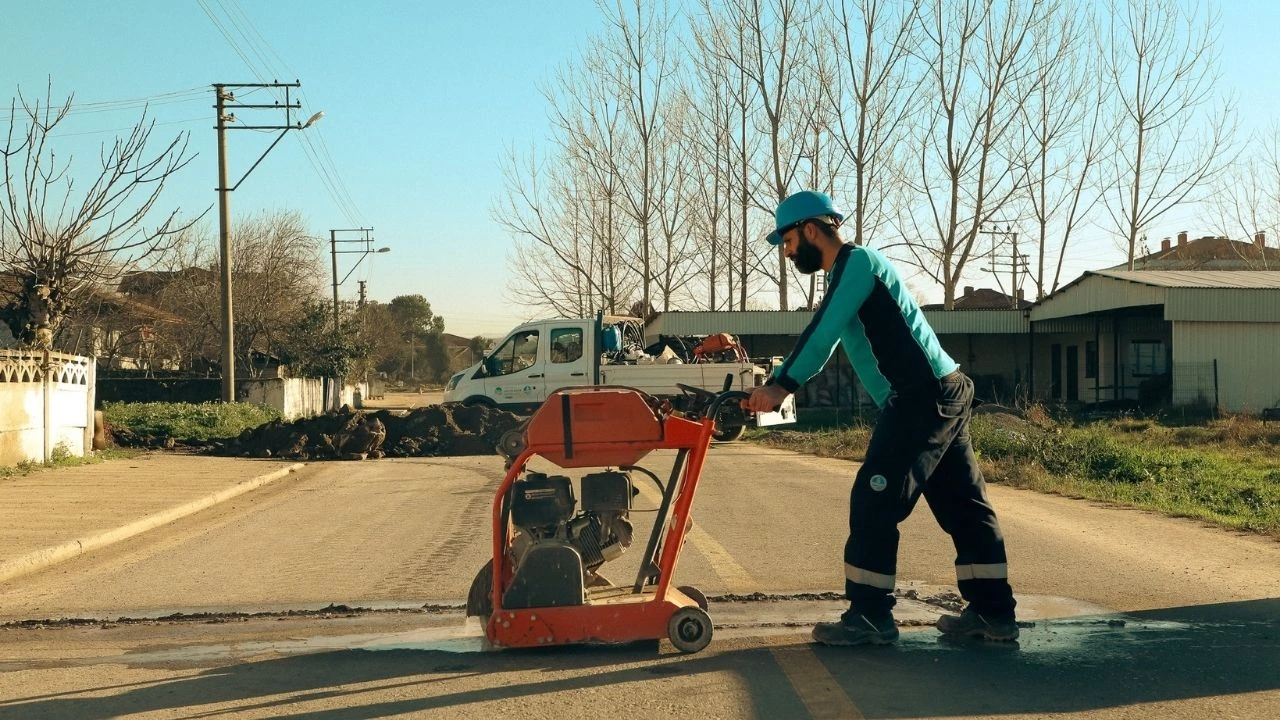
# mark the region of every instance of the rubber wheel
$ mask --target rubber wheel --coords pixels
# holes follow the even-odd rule
[[[668,621],[668,636],[673,645],[680,651],[686,653],[695,653],[705,648],[711,642],[713,631],[713,625],[710,617],[704,609],[693,607],[685,607],[676,611]]]
[[[677,589],[691,599],[695,601],[698,607],[705,611],[709,609],[708,601],[704,593],[703,593],[695,586],[678,586]]]

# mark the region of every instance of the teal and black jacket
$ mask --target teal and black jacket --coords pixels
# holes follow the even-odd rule
[[[837,342],[841,343],[859,379],[878,406],[884,407],[892,393],[942,378],[958,369],[958,365],[942,348],[934,332],[896,270],[880,252],[846,243],[839,251],[828,277],[826,295],[789,356],[774,372],[769,381],[792,393],[821,370],[834,351]]]

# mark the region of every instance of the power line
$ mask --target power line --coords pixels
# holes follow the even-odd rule
[[[204,99],[207,94],[207,88],[194,88],[162,93],[142,98],[89,102],[73,102],[67,115],[80,115],[127,110],[136,108],[196,101]]]
[[[217,16],[206,0],[198,0],[203,10],[236,53],[259,81],[265,82],[263,74],[258,71],[259,66],[268,70],[274,67],[267,54],[274,56],[279,66],[288,71],[289,67],[260,32],[236,0],[216,0],[217,6],[225,16],[225,21]],[[333,203],[352,225],[361,225],[360,212],[335,165],[324,141],[323,131],[316,129],[320,146],[308,135],[300,135],[301,147]],[[254,63],[242,48],[242,43],[247,46],[260,63]],[[298,95],[307,105],[311,105],[306,95],[299,88]],[[233,35],[238,34],[240,41]]]
[[[58,137],[69,137],[132,131],[135,126],[117,128],[89,130],[70,132],[58,132],[54,135]],[[160,122],[159,120],[153,124],[158,127],[170,125],[189,124],[208,121],[207,117],[202,117],[198,118],[193,118]]]

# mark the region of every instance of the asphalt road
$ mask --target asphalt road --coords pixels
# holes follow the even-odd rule
[[[213,713],[247,717],[568,717],[679,712],[704,717],[1013,717],[1072,712],[1093,717],[1270,717],[1280,715],[1280,542],[1151,514],[995,486],[991,492],[1008,538],[1012,577],[1024,620],[1034,621],[1017,645],[950,645],[929,628],[907,629],[898,648],[861,650],[814,648],[805,641],[809,624],[838,613],[839,603],[793,600],[794,593],[839,591],[848,487],[856,465],[743,445],[714,447],[694,510],[696,521],[676,577],[714,596],[760,592],[774,598],[756,602],[712,602],[717,638],[702,654],[679,657],[672,648],[574,649],[534,652],[479,652],[478,626],[465,624],[456,608],[486,554],[490,503],[502,470],[497,457],[422,459],[315,465],[290,478],[144,536],[0,587],[0,614],[9,619],[99,617],[95,624],[0,627],[0,717],[166,717]],[[922,505],[903,526],[899,583],[927,598],[954,584],[950,545]],[[255,618],[221,615],[208,621],[146,620],[176,611],[275,613]],[[640,548],[635,546],[604,573],[619,583],[631,581]],[[926,619],[938,609],[904,600],[901,617]],[[298,615],[333,603],[376,611]],[[656,453],[641,462],[663,477],[671,455]],[[638,510],[655,500],[647,489],[637,501]],[[638,511],[639,544],[648,529]]]

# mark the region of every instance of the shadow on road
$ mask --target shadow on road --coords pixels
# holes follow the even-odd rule
[[[931,631],[904,632],[900,645],[890,648],[814,648],[814,654],[866,718],[926,717],[1080,712],[1146,703],[1280,690],[1280,598],[1046,621],[1026,629],[1019,644],[948,643]],[[87,688],[72,695],[33,695],[0,704],[0,719],[40,717],[90,719],[228,703],[237,711],[279,714],[321,720],[375,718],[450,708],[462,713],[473,704],[512,701],[565,691],[613,689],[614,695],[592,695],[610,705],[639,691],[638,684],[664,677],[727,673],[743,679],[726,687],[744,688],[755,717],[804,717],[808,714],[770,647],[717,650],[713,647],[696,656],[658,655],[651,647],[571,648],[495,653],[456,653],[433,650],[346,650],[309,654],[217,667],[195,676],[151,684]],[[327,700],[343,707],[311,712],[289,711],[293,703]],[[697,711],[699,697],[668,697],[667,703]],[[115,693],[86,698],[88,693]]]

